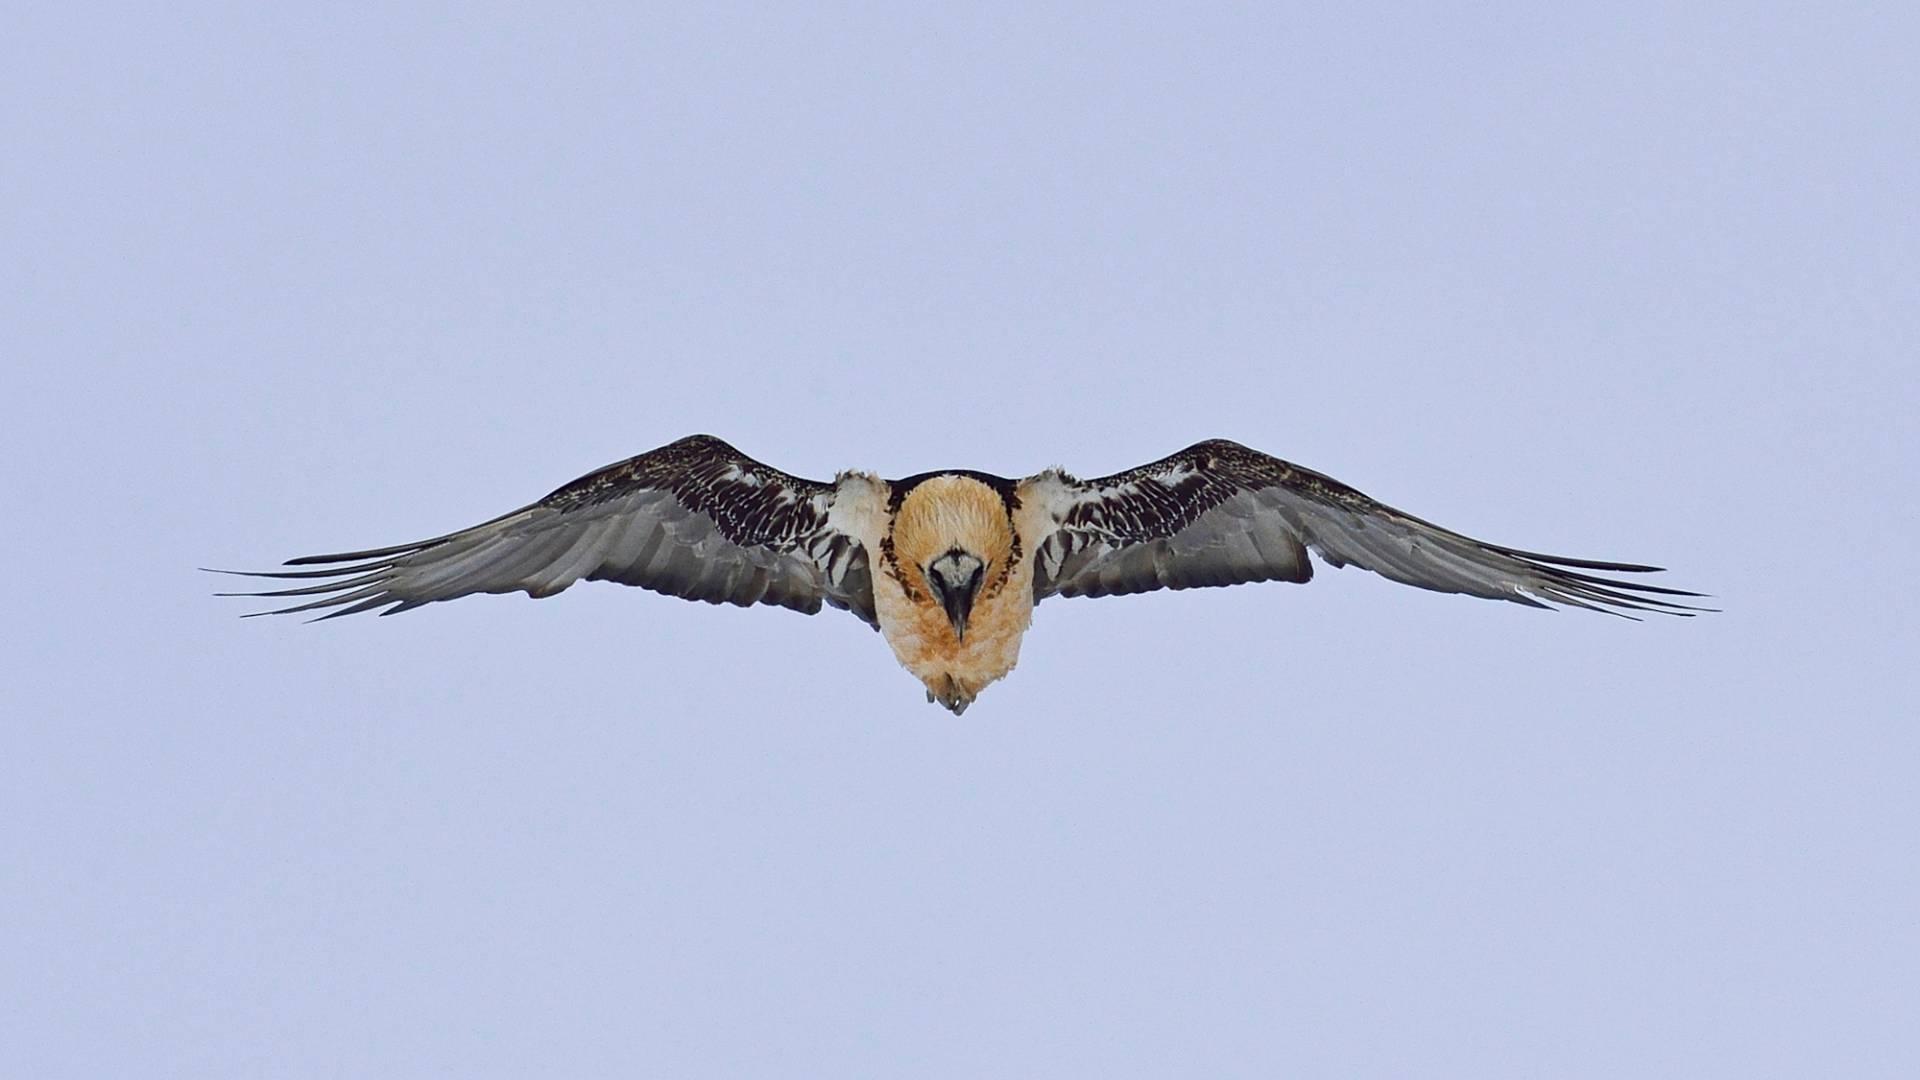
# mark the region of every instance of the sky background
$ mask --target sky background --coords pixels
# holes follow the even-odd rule
[[[1913,627],[1920,301],[1918,16],[1898,5],[1633,4],[1050,6],[37,5],[13,12],[0,53],[0,430],[9,616],[0,626],[0,1074],[22,1077],[797,1076],[1909,1077],[1920,1074],[1920,639]],[[959,719],[929,705],[877,636],[847,615],[716,608],[593,583],[546,601],[481,596],[384,620],[245,620],[197,565],[264,568],[287,556],[406,541],[482,521],[607,462],[704,430],[788,471],[1117,471],[1216,435],[1271,451],[1465,533],[1526,548],[1671,566],[1670,583],[1714,593],[1725,614],[1638,623],[1432,594],[1324,566],[1315,581],[1041,606],[1017,671]]]

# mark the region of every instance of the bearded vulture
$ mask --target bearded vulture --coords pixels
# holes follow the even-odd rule
[[[1268,581],[1304,583],[1312,576],[1309,549],[1333,567],[1354,565],[1413,586],[1541,607],[1557,604],[1619,614],[1654,612],[1684,616],[1709,609],[1677,601],[1702,594],[1582,572],[1637,574],[1661,568],[1547,555],[1484,543],[1384,505],[1329,477],[1223,439],[1202,442],[1152,463],[1106,477],[1082,481],[1055,467],[1018,481],[971,470],[940,471],[889,481],[867,472],[844,471],[831,483],[802,479],[768,467],[713,436],[696,435],[591,473],[518,510],[445,536],[389,547],[292,559],[284,566],[320,568],[236,574],[307,581],[289,588],[223,595],[314,598],[255,615],[336,609],[320,619],[384,608],[384,615],[475,593],[556,594],[581,579],[606,580],[709,603],[776,605],[811,614],[829,604],[880,630],[901,664],[925,684],[928,699],[960,715],[983,689],[1012,670],[1035,603],[1053,596],[1103,596]]]

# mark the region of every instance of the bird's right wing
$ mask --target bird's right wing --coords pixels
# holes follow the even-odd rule
[[[1483,543],[1387,506],[1332,478],[1225,440],[1211,440],[1133,470],[1084,482],[1054,471],[1026,481],[1028,492],[1044,501],[1055,526],[1036,551],[1035,596],[1098,596],[1266,581],[1306,582],[1312,577],[1308,548],[1334,567],[1353,565],[1417,587],[1546,607],[1551,603],[1621,614],[1651,611],[1683,615],[1704,609],[1660,598],[1699,596],[1691,592],[1588,574],[1583,569],[1625,574],[1655,571],[1657,567],[1546,555]]]
[[[814,614],[825,604],[850,611],[876,625],[868,556],[863,543],[830,525],[835,486],[794,477],[753,460],[716,437],[693,436],[581,477],[528,506],[459,532],[399,546],[292,559],[286,566],[334,564],[323,569],[246,572],[249,577],[316,579],[317,583],[263,592],[224,595],[317,598],[259,614],[281,614],[336,608],[322,619],[385,607],[383,615],[475,593],[525,592],[535,598],[553,595],[579,580],[607,580],[689,599],[746,606],[762,602]]]

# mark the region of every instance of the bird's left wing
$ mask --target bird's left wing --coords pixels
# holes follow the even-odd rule
[[[535,598],[553,595],[579,580],[610,580],[688,599],[747,606],[761,602],[814,614],[824,604],[850,611],[875,625],[868,555],[863,544],[831,525],[835,486],[788,475],[754,460],[713,436],[692,436],[579,478],[537,502],[479,525],[433,539],[386,548],[295,558],[287,566],[334,564],[322,569],[250,573],[260,578],[317,579],[317,583],[264,592],[223,595],[317,598],[259,614],[281,614],[336,608],[321,619],[381,608],[384,615],[474,593],[524,592]]]
[[[1551,556],[1483,543],[1394,509],[1324,475],[1225,440],[1211,440],[1127,472],[1084,482],[1054,471],[1027,480],[1025,493],[1042,500],[1054,526],[1036,550],[1035,596],[1100,596],[1275,580],[1304,583],[1312,577],[1308,548],[1334,567],[1354,565],[1421,588],[1548,607],[1548,602],[1621,614],[1650,611],[1684,615],[1702,609],[1659,598],[1700,594],[1584,573],[1585,569],[1627,574],[1654,571],[1658,567]]]

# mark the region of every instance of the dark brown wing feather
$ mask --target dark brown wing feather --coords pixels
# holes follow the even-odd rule
[[[1117,595],[1161,588],[1177,589],[1271,580],[1306,582],[1311,576],[1308,548],[1334,567],[1353,565],[1414,586],[1545,607],[1549,602],[1619,614],[1649,611],[1683,615],[1708,610],[1659,597],[1695,597],[1701,594],[1577,572],[1642,573],[1658,567],[1551,556],[1483,543],[1396,510],[1323,475],[1225,440],[1212,440],[1133,470],[1087,481],[1052,473],[1057,529],[1037,551],[1036,597]]]
[[[834,486],[792,476],[751,459],[716,437],[700,435],[687,438],[581,477],[528,506],[459,532],[409,544],[289,560],[288,566],[331,564],[322,569],[249,573],[260,578],[315,579],[317,583],[265,592],[222,595],[318,598],[259,614],[280,614],[336,608],[322,619],[382,608],[385,615],[474,593],[525,592],[532,597],[549,597],[579,580],[610,580],[688,599],[745,606],[762,602],[814,614],[824,604],[851,611],[870,624],[875,623],[867,554],[862,544],[828,525]]]

